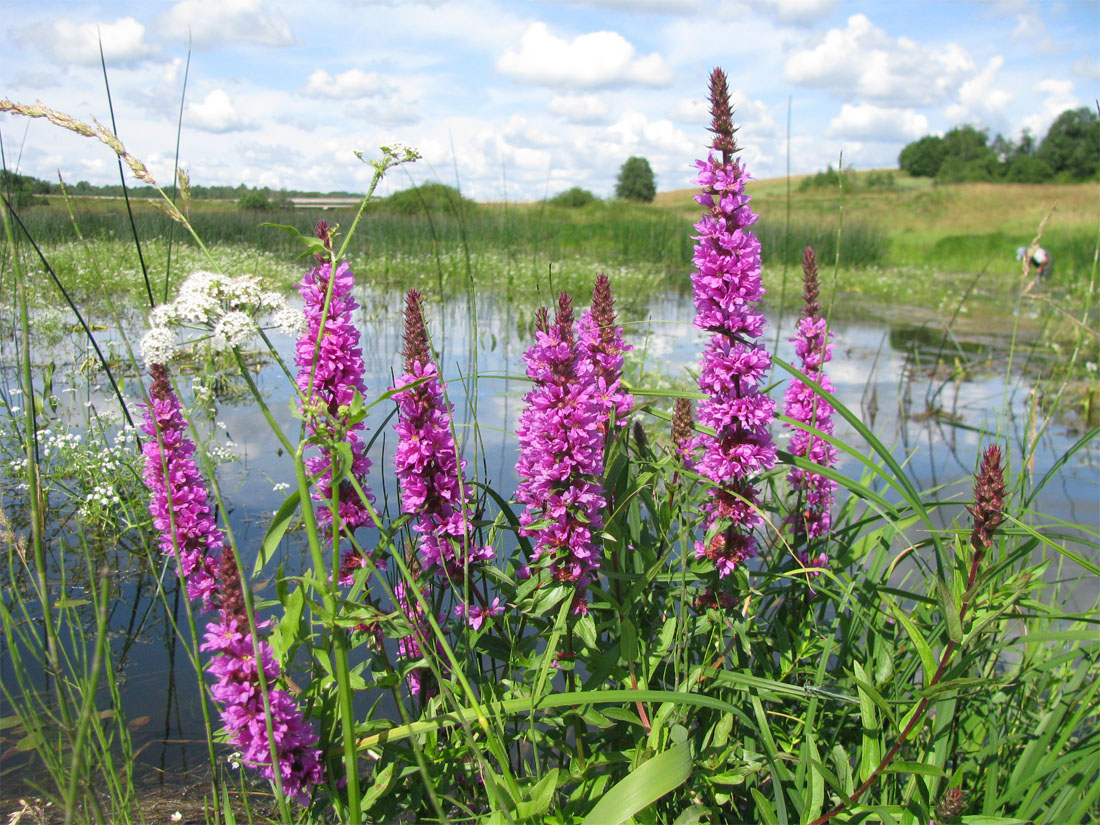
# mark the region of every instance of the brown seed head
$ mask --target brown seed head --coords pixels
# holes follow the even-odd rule
[[[218,605],[224,617],[235,617],[243,624],[247,623],[247,613],[245,607],[241,578],[234,554],[230,548],[226,547],[222,550],[218,565],[218,571],[216,577],[218,584]]]
[[[421,297],[418,291],[414,289],[409,291],[406,298],[404,343],[405,372],[410,373],[414,372],[416,364],[425,365],[429,359],[429,350],[426,329],[423,318],[421,306]]]
[[[974,521],[971,537],[971,545],[975,551],[984,551],[992,545],[993,535],[996,530],[1004,521],[1003,509],[1006,495],[1000,449],[995,445],[990,445],[985,451],[975,483],[974,492],[974,504],[967,507]]]
[[[820,307],[818,303],[819,287],[819,278],[815,250],[807,245],[803,255],[804,289],[804,304],[802,312],[803,317],[814,318],[820,314]]]
[[[671,429],[671,435],[674,446],[682,451],[686,443],[693,435],[693,423],[691,403],[688,398],[677,398],[674,403],[673,415]]]
[[[734,135],[736,130],[732,122],[732,109],[729,98],[729,91],[726,76],[722,69],[716,67],[712,72],[710,77],[709,94],[711,106],[711,125],[708,129],[715,134],[711,145],[714,150],[722,152],[724,163],[729,161],[734,153],[738,151]]]
[[[963,813],[966,803],[966,795],[960,788],[950,788],[945,791],[935,808],[936,820],[942,822],[949,822]]]

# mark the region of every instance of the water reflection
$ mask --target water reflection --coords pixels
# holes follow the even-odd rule
[[[858,415],[892,450],[920,489],[943,486],[942,499],[966,498],[984,433],[999,432],[1016,458],[1037,442],[1031,479],[1041,478],[1075,440],[1065,426],[1037,427],[1037,399],[1030,376],[1007,367],[1007,338],[985,328],[971,335],[953,334],[934,324],[890,320],[879,309],[850,303],[830,318],[836,353],[828,370],[839,400]],[[469,464],[468,473],[507,497],[515,489],[516,423],[526,386],[521,355],[529,343],[534,307],[485,297],[463,297],[440,304],[427,295],[424,308]],[[183,621],[181,594],[172,577],[166,600],[154,591],[160,560],[116,552],[113,563],[122,565],[111,615],[111,643],[125,707],[131,720],[149,719],[133,731],[140,765],[161,775],[203,761],[204,749],[196,676],[171,627]],[[218,469],[230,523],[247,566],[252,563],[272,513],[281,505],[294,478],[292,466],[247,395],[224,391],[212,416],[196,418],[213,445],[235,452],[240,459]],[[652,294],[622,296],[619,307],[633,351],[629,371],[638,386],[692,387],[705,335],[691,326],[694,310],[689,292],[672,289]],[[402,365],[402,295],[361,288],[357,296],[368,389],[374,393],[389,388]],[[1037,511],[1066,521],[1095,522],[1100,445],[1093,443],[1073,457],[1038,499]],[[392,405],[374,407],[367,422],[373,435],[371,484],[380,506],[394,514],[398,499],[391,468],[394,435],[382,425]],[[256,380],[280,426],[294,439],[301,426],[290,408],[286,377],[271,359],[257,361]],[[773,319],[768,340],[778,340],[777,355],[788,362],[796,361],[791,343],[795,314]],[[279,561],[290,576],[306,567],[305,546],[291,536]],[[60,370],[80,367],[81,354],[40,352],[37,359],[58,361]],[[836,436],[863,451],[861,435],[847,422],[837,417]],[[863,465],[842,452],[839,470],[855,477],[863,473]],[[274,340],[285,362],[293,364],[293,340]],[[776,369],[771,393],[781,400],[786,374]],[[88,398],[105,410],[113,400],[102,390]],[[937,511],[943,527],[949,524],[958,506]],[[9,513],[18,500],[10,490],[3,501]],[[180,381],[185,403],[189,401],[187,381]],[[6,769],[11,743],[4,741]],[[1081,594],[1083,607],[1092,595]]]

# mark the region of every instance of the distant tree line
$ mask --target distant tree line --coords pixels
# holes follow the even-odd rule
[[[191,198],[198,200],[235,200],[243,208],[278,208],[289,206],[290,198],[313,197],[359,197],[359,193],[345,192],[327,192],[281,189],[275,190],[268,187],[249,187],[242,183],[235,186],[223,185],[192,185]],[[61,183],[45,181],[28,175],[17,174],[5,169],[0,169],[0,190],[17,206],[28,206],[43,202],[38,196],[63,194]],[[71,195],[80,196],[123,197],[123,186],[119,184],[97,186],[83,180],[73,184],[66,183],[64,188]],[[127,190],[136,197],[150,197],[153,193],[152,188],[145,184],[135,183],[127,186]]]
[[[926,136],[904,147],[899,156],[899,167],[912,176],[933,178],[945,182],[984,181],[1028,182],[1066,182],[1094,180],[1100,177],[1100,118],[1094,110],[1084,107],[1062,112],[1039,142],[1026,129],[1018,143],[999,135],[989,142],[987,130],[967,125],[956,127],[942,136]]]

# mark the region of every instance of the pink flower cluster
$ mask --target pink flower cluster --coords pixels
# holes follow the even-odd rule
[[[594,379],[594,365],[578,346],[574,335],[573,312],[570,296],[561,292],[555,320],[551,324],[545,307],[536,314],[536,343],[524,354],[528,375],[535,384],[525,397],[526,405],[516,429],[521,452],[516,468],[521,481],[514,498],[526,506],[520,518],[521,534],[536,538],[532,562],[543,562],[557,580],[575,584],[574,611],[583,614],[588,610],[584,591],[599,566],[599,550],[595,538],[603,524],[604,493],[600,483],[603,470],[603,438],[600,425],[606,426],[608,403]]]
[[[240,748],[245,762],[269,778],[274,778],[261,689],[239,572],[232,552],[223,548],[223,539],[208,502],[208,491],[194,461],[195,444],[184,435],[187,425],[163,364],[153,364],[150,370],[153,379],[142,428],[149,438],[143,449],[146,459],[144,478],[150,491],[150,510],[163,552],[179,555],[178,573],[191,600],[200,599],[203,611],[217,605],[220,618],[207,624],[206,642],[199,649],[219,652],[206,669],[218,680],[210,692],[219,706],[230,743]],[[325,780],[316,735],[304,719],[294,700],[284,691],[273,687],[280,673],[269,646],[262,640],[259,646],[264,676],[270,687],[269,700],[281,781],[285,792],[306,805],[313,787]]]
[[[243,763],[257,769],[264,778],[273,779],[271,748],[260,680],[261,668],[268,693],[270,721],[279,767],[279,776],[283,792],[303,805],[308,804],[312,788],[325,780],[317,733],[304,720],[295,700],[284,690],[274,687],[279,675],[279,668],[269,644],[262,638],[254,648],[244,603],[240,574],[232,551],[222,554],[220,577],[218,619],[207,624],[205,639],[199,650],[216,654],[205,669],[217,679],[210,692],[221,707],[220,715],[230,743],[240,749]]]
[[[757,508],[757,492],[750,476],[772,467],[777,457],[768,428],[774,417],[774,403],[758,389],[771,365],[770,354],[755,340],[762,336],[766,322],[757,305],[764,293],[761,278],[760,242],[749,228],[756,220],[743,189],[749,175],[736,159],[725,74],[716,68],[711,78],[714,149],[706,161],[697,161],[698,182],[704,189],[695,199],[708,210],[696,226],[693,279],[697,327],[714,333],[704,349],[699,385],[707,397],[698,405],[697,420],[715,432],[698,434],[693,443],[704,451],[697,465],[698,472],[714,484],[710,500],[704,506],[706,538],[696,543],[696,556],[713,562],[720,578],[732,572],[736,565],[757,551],[751,530],[763,522]]]
[[[224,542],[208,500],[208,492],[194,460],[195,446],[186,435],[187,422],[183,418],[179,401],[172,389],[165,365],[153,364],[150,369],[152,380],[149,403],[145,409],[142,430],[148,437],[142,449],[145,459],[144,479],[150,493],[149,508],[162,552],[178,560],[177,575],[186,584],[189,600],[201,599],[203,610],[210,608],[216,587],[215,560]]]
[[[304,398],[301,404],[309,436],[345,442],[350,446],[352,455],[350,473],[371,500],[366,484],[370,463],[366,453],[365,424],[350,421],[347,409],[357,392],[362,396],[366,391],[360,335],[353,322],[353,313],[358,305],[351,295],[354,276],[347,262],[339,264],[334,273],[330,262],[318,262],[303,278],[298,287],[303,300],[307,329],[297,342],[295,362],[299,368],[296,383]],[[369,512],[350,483],[344,480],[339,487],[339,514],[342,527],[350,531],[372,522]],[[308,471],[318,479],[314,499],[327,504],[332,501],[332,457],[325,450],[305,460]],[[324,523],[331,523],[331,511],[322,507],[318,518]],[[317,235],[329,243],[328,227],[320,222]]]
[[[824,370],[824,364],[831,359],[833,345],[817,301],[818,281],[816,258],[813,248],[807,247],[803,257],[804,283],[804,309],[798,322],[797,335],[791,339],[801,363],[802,372],[830,393],[835,390]],[[796,544],[828,534],[831,526],[831,509],[836,483],[822,475],[794,467],[787,476],[796,497],[787,521],[792,524]],[[825,434],[833,434],[832,407],[801,380],[792,380],[785,394],[785,412],[788,417],[808,425]],[[789,448],[792,455],[805,458],[823,467],[831,467],[836,463],[836,447],[802,429],[792,427]],[[811,560],[803,550],[799,550],[801,560],[822,566],[826,557],[820,555]]]
[[[470,566],[491,561],[495,554],[491,546],[474,546],[470,518],[476,510],[472,492],[462,476],[466,462],[458,459],[451,419],[452,409],[445,399],[437,368],[431,358],[418,291],[412,290],[407,294],[405,322],[405,373],[395,382],[398,417],[396,428],[399,441],[394,456],[395,472],[400,483],[402,512],[417,516],[412,529],[418,536],[420,562],[425,570],[436,570],[456,587],[466,579]]]
[[[577,327],[578,343],[582,357],[591,363],[594,388],[599,400],[601,410],[600,427],[606,429],[604,422],[614,414],[616,427],[624,427],[634,406],[633,396],[621,386],[623,354],[633,348],[623,342],[622,328],[616,324],[610,281],[606,274],[600,273],[596,279],[591,307],[583,313]]]

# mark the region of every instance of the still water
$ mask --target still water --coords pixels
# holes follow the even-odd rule
[[[947,335],[941,322],[921,321],[918,309],[900,310],[850,303],[830,319],[836,350],[828,369],[837,397],[891,449],[920,490],[941,486],[940,500],[964,500],[970,493],[973,469],[989,433],[999,433],[1015,477],[1028,443],[1037,443],[1030,478],[1041,478],[1092,423],[1070,415],[1045,425],[1033,370],[1020,370],[1028,350],[1029,320],[1004,316],[982,323],[961,322]],[[530,342],[534,306],[486,298],[439,301],[424,296],[429,326],[470,465],[468,470],[507,498],[515,488],[515,426],[526,388],[521,355]],[[141,763],[151,777],[202,763],[205,750],[194,672],[171,631],[147,568],[120,555],[114,560],[124,583],[110,619],[113,654]],[[213,444],[237,457],[217,470],[230,524],[247,565],[255,556],[272,514],[287,497],[294,470],[252,400],[229,385],[203,426]],[[690,292],[673,288],[655,293],[618,295],[619,314],[633,348],[627,373],[639,391],[640,418],[652,434],[667,426],[647,413],[645,404],[669,404],[667,399],[645,398],[644,388],[690,388],[705,335],[692,327],[693,307]],[[369,391],[377,393],[389,388],[401,367],[403,295],[360,288],[358,317]],[[1068,460],[1038,499],[1036,511],[1064,521],[1096,526],[1100,483],[1100,442],[1093,441]],[[398,495],[390,469],[395,438],[385,420],[394,405],[386,401],[373,408],[367,421],[373,435],[371,486],[381,507],[395,511]],[[280,425],[294,442],[299,425],[290,408],[287,378],[270,357],[257,370],[256,381]],[[768,345],[785,361],[795,361],[791,338],[795,314],[769,313]],[[79,364],[65,343],[36,354],[36,362],[56,361],[59,374]],[[290,574],[305,565],[301,544],[290,539],[281,562]],[[836,436],[870,454],[858,432],[838,416]],[[5,350],[0,369],[2,391],[14,385],[12,352]],[[22,760],[7,737],[0,748],[5,773]],[[273,341],[293,370],[293,340],[277,336]],[[863,466],[842,452],[839,470],[859,476]],[[105,410],[113,404],[104,383],[90,401]],[[781,401],[787,374],[776,368],[772,395]],[[5,487],[3,504],[8,513],[19,506],[18,492]],[[939,511],[945,527],[962,507],[954,504]],[[1084,610],[1095,598],[1095,589],[1067,608]],[[268,572],[256,585],[261,596],[272,597]],[[1018,336],[1011,366],[1006,353],[1016,321]],[[179,594],[170,590],[168,600],[183,617]],[[188,381],[182,378],[179,389],[188,403]],[[121,343],[106,331],[102,341]],[[3,666],[8,667],[6,639]]]

